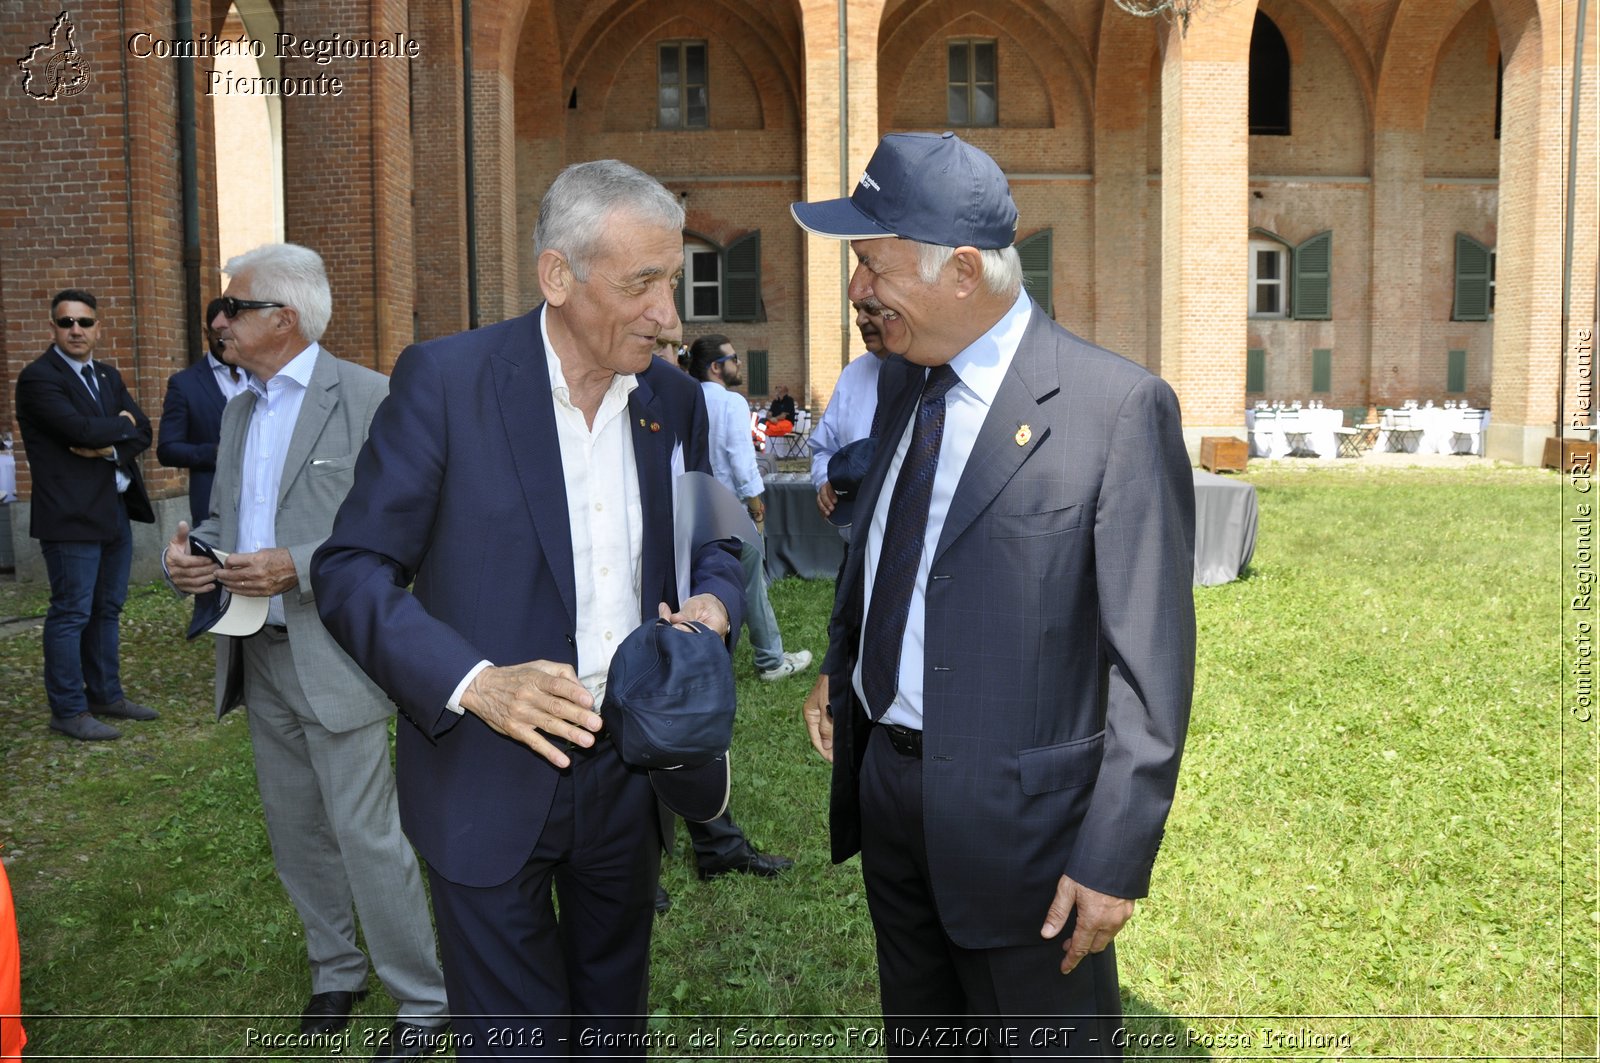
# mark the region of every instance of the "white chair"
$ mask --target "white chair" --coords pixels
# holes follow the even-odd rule
[[[769,443],[775,455],[780,458],[796,458],[805,457],[809,452],[809,434],[811,423],[809,410],[797,410],[792,430],[785,435],[769,437]]]
[[[1407,409],[1389,411],[1387,429],[1388,451],[1416,452],[1422,432],[1422,428],[1414,426],[1412,410]]]
[[[1452,427],[1451,447],[1452,453],[1463,453],[1473,455],[1481,455],[1482,410],[1464,408],[1456,411],[1459,416],[1457,424]],[[1464,445],[1466,449],[1459,449]]]

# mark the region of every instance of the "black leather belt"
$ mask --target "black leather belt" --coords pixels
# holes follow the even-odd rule
[[[897,725],[887,724],[877,724],[879,728],[885,732],[894,750],[901,755],[921,759],[923,746],[923,732]]]

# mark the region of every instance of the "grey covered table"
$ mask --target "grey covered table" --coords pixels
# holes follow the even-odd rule
[[[765,524],[767,573],[771,580],[794,574],[807,578],[835,578],[843,555],[843,541],[838,532],[821,517],[816,508],[815,493],[805,473],[782,473],[764,478],[767,512]],[[1255,489],[1251,485],[1195,469],[1196,519],[1195,584],[1211,586],[1235,580],[1252,557],[1257,528],[1258,508]]]
[[[792,574],[807,578],[833,578],[837,576],[844,552],[844,542],[838,530],[824,520],[816,508],[816,494],[807,473],[777,473],[764,478],[766,559],[767,575],[772,581]]]
[[[1196,585],[1212,586],[1234,580],[1248,564],[1253,552],[1258,522],[1258,506],[1256,492],[1252,485],[1197,469],[1193,471],[1196,500],[1196,536],[1194,581]]]

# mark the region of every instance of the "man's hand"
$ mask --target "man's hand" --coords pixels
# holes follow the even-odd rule
[[[836,506],[837,499],[831,481],[824,483],[817,493],[817,508],[825,520],[830,517]]]
[[[829,697],[829,685],[826,673],[818,674],[816,682],[804,702],[802,712],[813,746],[822,757],[831,764],[833,760],[833,721],[828,711]]]
[[[1073,934],[1064,946],[1065,955],[1061,964],[1061,973],[1069,973],[1087,954],[1103,952],[1133,913],[1135,902],[1095,891],[1063,875],[1059,882],[1054,899],[1047,912],[1040,936],[1050,940],[1061,933],[1073,908],[1077,908],[1077,919]]]
[[[131,412],[124,410],[120,410],[118,415],[127,419],[137,427],[137,421]]]
[[[98,459],[115,458],[114,446],[109,445],[101,448],[75,447],[69,447],[71,453],[84,458]]]
[[[526,745],[558,768],[568,767],[571,759],[549,739],[569,741],[589,748],[602,725],[602,718],[592,710],[593,698],[580,683],[574,669],[568,664],[538,660],[511,666],[485,668],[473,680],[461,697],[461,704],[496,731]]]
[[[232,593],[250,597],[270,597],[284,593],[298,585],[298,578],[292,557],[286,548],[270,548],[249,553],[231,553],[224,566],[217,575],[217,580]]]
[[[729,633],[730,623],[729,614],[721,601],[712,594],[699,594],[691,597],[683,602],[680,610],[674,614],[666,602],[659,603],[658,616],[676,625],[694,622],[704,624],[726,640]]]
[[[174,587],[184,594],[198,594],[210,591],[221,568],[207,556],[190,554],[188,543],[190,529],[187,522],[180,521],[173,537],[167,544],[164,551],[165,566]]]
[[[758,495],[745,500],[745,506],[752,521],[759,526],[764,519],[765,507],[763,498]]]

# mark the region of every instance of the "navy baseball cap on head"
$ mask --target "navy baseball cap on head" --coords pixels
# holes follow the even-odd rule
[[[990,156],[951,133],[894,133],[883,137],[850,197],[814,203],[794,202],[790,211],[800,226],[820,236],[846,240],[898,237],[948,247],[972,246],[982,250],[1010,247],[1015,240],[1018,212],[1004,174]]]
[[[831,456],[828,466],[828,480],[835,492],[835,505],[827,520],[837,527],[849,527],[853,524],[855,502],[876,452],[877,440],[871,436],[847,444]]]

